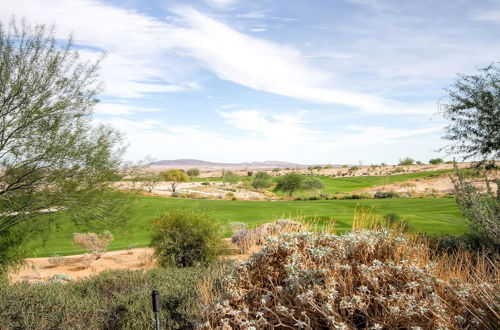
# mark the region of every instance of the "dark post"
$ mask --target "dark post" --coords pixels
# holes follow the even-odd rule
[[[159,292],[157,290],[153,290],[152,293],[152,304],[153,310],[155,317],[155,330],[160,330],[160,320],[159,316],[160,306]]]

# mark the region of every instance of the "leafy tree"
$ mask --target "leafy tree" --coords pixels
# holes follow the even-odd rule
[[[429,163],[433,165],[438,165],[443,163],[444,161],[443,159],[439,158],[433,158],[435,159],[431,159],[430,158]]]
[[[146,173],[139,177],[139,181],[142,182],[142,186],[146,189],[147,192],[152,192],[152,191],[158,183],[162,180],[162,176],[157,173],[151,171]]]
[[[314,191],[316,192],[321,190],[324,188],[324,184],[322,183],[320,179],[316,178],[309,178],[305,179],[302,185],[302,189]]]
[[[277,178],[277,181],[276,190],[286,192],[291,196],[292,196],[293,192],[301,188],[302,188],[303,178],[302,176],[296,173],[289,173],[284,175]]]
[[[230,171],[225,171],[223,176],[222,178],[224,183],[228,183],[233,184],[237,182],[238,182],[239,178],[234,172]]]
[[[191,168],[193,169],[188,169],[186,173],[189,177],[191,179],[195,178],[193,177],[197,177],[201,174],[200,173],[199,169],[195,168]]]
[[[406,157],[402,159],[401,158],[398,165],[413,165],[415,163],[414,159],[413,159],[409,157]]]
[[[81,62],[70,38],[65,44],[55,39],[52,29],[42,25],[31,26],[25,21],[17,22],[12,20],[7,28],[0,26],[0,223],[0,268],[16,262],[18,248],[33,230],[40,233],[51,227],[51,212],[66,213],[76,221],[119,219],[123,215],[115,209],[120,198],[109,192],[108,181],[116,176],[116,171],[121,162],[121,135],[111,127],[102,125],[95,127],[91,124],[93,108],[98,101],[96,97],[100,87],[98,79],[98,62]]]
[[[447,102],[440,106],[440,111],[444,118],[451,122],[445,129],[445,137],[452,143],[443,149],[451,153],[464,155],[464,159],[480,158],[483,164],[489,160],[491,165],[495,159],[500,159],[500,67],[492,64],[484,68],[479,69],[479,73],[468,75],[460,74],[453,85],[447,89]]]
[[[265,189],[270,187],[272,183],[270,179],[270,178],[259,177],[255,177],[252,181],[251,186],[252,184],[252,187],[259,190],[261,189]]]
[[[183,170],[177,169],[171,169],[171,170],[160,172],[160,176],[166,181],[170,182],[172,192],[175,193],[177,187],[180,182],[187,182],[188,178],[186,174]]]

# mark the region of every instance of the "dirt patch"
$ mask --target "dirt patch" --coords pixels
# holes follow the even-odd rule
[[[108,270],[119,270],[123,269],[134,270],[140,270],[149,269],[155,267],[156,263],[153,257],[153,248],[137,248],[135,249],[113,251],[105,253],[101,258],[96,260],[94,255],[76,255],[61,257],[57,260],[58,264],[54,264],[53,259],[49,258],[31,258],[25,259],[26,265],[17,271],[9,274],[9,280],[13,282],[29,281],[27,282],[49,281],[52,276],[63,273],[71,276],[74,280],[78,280],[93,276]],[[230,239],[225,239],[230,246],[229,250],[231,254],[225,255],[221,258],[234,260],[237,262],[247,260],[251,254],[260,250],[260,246],[252,247],[247,254],[237,254],[237,247],[230,243]],[[89,256],[92,261],[88,263]]]

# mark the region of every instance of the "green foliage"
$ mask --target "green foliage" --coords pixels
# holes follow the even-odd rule
[[[354,172],[360,169],[358,166],[353,166],[351,167],[350,167],[348,171],[350,172]]]
[[[200,173],[199,169],[195,168],[191,168],[193,169],[188,169],[186,172],[187,176],[191,178],[191,179],[195,177],[197,177],[201,174]]]
[[[247,171],[247,176],[249,177],[253,176],[254,172],[252,171]]]
[[[279,168],[274,168],[272,171],[276,173],[281,171],[281,169]]]
[[[406,157],[402,159],[401,158],[398,165],[413,165],[415,161],[413,161],[415,160],[409,157]]]
[[[255,178],[264,179],[270,179],[271,177],[268,173],[264,172],[257,172],[255,176]]]
[[[270,179],[262,178],[263,177],[259,178],[257,177],[253,179],[251,184],[253,188],[254,188],[259,190],[269,188],[272,184],[272,183]]]
[[[438,165],[444,163],[444,160],[440,158],[432,158],[434,159],[430,159],[429,162],[430,164],[434,165]]]
[[[402,218],[399,214],[392,212],[391,213],[387,213],[383,218],[383,224],[388,227],[391,228],[395,227],[404,232],[408,232],[412,229],[411,227],[406,220]]]
[[[152,191],[158,183],[162,180],[162,176],[157,173],[153,172],[146,172],[146,173],[138,177],[137,176],[137,181],[142,183],[143,188],[148,192],[152,192]]]
[[[423,162],[421,161],[416,161],[416,164],[419,165],[423,165]]]
[[[391,191],[378,191],[374,194],[374,198],[381,198],[379,199],[386,198],[395,198],[399,197],[399,194],[397,192]]]
[[[186,174],[183,170],[177,169],[171,169],[171,170],[160,172],[160,176],[166,181],[169,181],[171,186],[172,192],[175,193],[179,182],[187,182],[188,178]]]
[[[225,171],[223,176],[222,179],[224,183],[228,183],[233,184],[239,181],[239,176],[234,173],[235,172],[229,171]]]
[[[487,193],[480,193],[476,187],[466,180],[465,175],[455,166],[456,178],[450,176],[453,182],[454,186],[455,199],[464,216],[468,221],[472,229],[480,239],[483,245],[494,251],[500,251],[500,180],[495,180],[496,190],[495,192],[491,186],[492,182],[485,178]]]
[[[288,174],[278,177],[277,180],[276,190],[285,192],[289,194],[289,196],[292,196],[293,192],[301,188],[302,188],[303,178],[300,174],[294,173],[288,173]]]
[[[396,167],[394,171],[397,173],[405,172],[403,171],[405,170],[401,167]]]
[[[207,276],[208,270],[203,268],[167,269],[158,268],[146,271],[132,271],[126,270],[105,272],[81,281],[71,281],[64,284],[35,284],[21,283],[13,284],[1,283],[0,288],[0,327],[4,329],[145,329],[151,328],[151,293],[154,288],[160,292],[161,324],[164,329],[193,329],[199,318],[199,299],[197,285],[199,279]]]
[[[311,190],[317,192],[323,189],[324,188],[324,184],[322,183],[320,179],[316,178],[308,178],[304,180],[302,185],[302,189],[309,190]]]
[[[458,154],[463,154],[465,159],[476,158],[493,161],[500,158],[500,67],[493,64],[480,69],[477,74],[469,75],[459,75],[454,84],[447,89],[447,103],[441,105],[440,110],[444,118],[449,120],[450,124],[445,129],[445,138],[452,142],[445,148],[449,153]]]
[[[155,254],[160,265],[165,266],[187,267],[199,264],[206,264],[214,262],[223,250],[223,229],[215,220],[212,214],[195,209],[173,209],[163,213],[151,220],[152,230],[153,234],[151,244],[155,250]]]
[[[3,266],[15,262],[16,250],[29,237],[29,233],[41,231],[46,232],[51,226],[46,215],[51,209],[66,210],[67,214],[94,213],[93,218],[103,220],[115,215],[106,211],[110,202],[107,198],[108,182],[116,179],[116,172],[121,162],[121,134],[108,126],[100,125],[95,127],[91,124],[93,108],[96,103],[99,90],[98,63],[81,61],[71,41],[63,42],[55,38],[53,30],[41,25],[31,26],[24,21],[18,22],[14,20],[6,27],[0,29],[0,126],[0,196],[0,262]],[[20,225],[23,225],[23,235],[18,235]]]

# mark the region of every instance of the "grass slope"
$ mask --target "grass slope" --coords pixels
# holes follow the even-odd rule
[[[374,207],[375,212],[382,214],[394,212],[408,219],[413,228],[421,232],[436,233],[444,232],[452,234],[459,234],[465,232],[468,228],[453,199],[436,198],[432,199],[341,200],[321,201],[272,201],[268,202],[170,199],[159,197],[152,197],[140,196],[135,204],[132,216],[119,228],[110,228],[97,225],[92,228],[76,228],[73,223],[62,217],[58,220],[60,228],[50,235],[43,247],[41,238],[31,240],[29,248],[32,252],[28,256],[48,256],[56,253],[62,255],[76,254],[83,252],[77,247],[72,245],[72,233],[90,230],[97,231],[108,229],[114,234],[115,240],[110,247],[111,250],[125,249],[129,247],[138,247],[147,246],[150,240],[149,225],[149,220],[160,212],[176,207],[185,208],[194,206],[212,211],[219,222],[227,227],[228,222],[238,221],[245,222],[251,226],[270,221],[276,218],[301,215],[308,217],[316,216],[321,217],[331,216],[336,220],[338,231],[345,231],[350,229],[354,212],[357,205]]]

